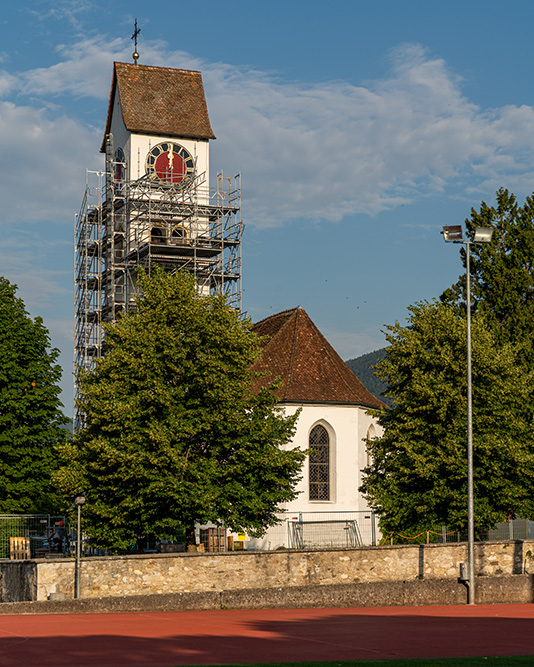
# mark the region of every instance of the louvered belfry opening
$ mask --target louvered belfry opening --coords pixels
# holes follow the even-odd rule
[[[325,427],[321,425],[317,425],[312,430],[310,434],[309,441],[310,454],[309,455],[309,500],[330,501],[330,441],[328,433]]]

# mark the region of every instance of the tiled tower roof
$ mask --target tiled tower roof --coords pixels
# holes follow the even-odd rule
[[[130,131],[138,133],[204,139],[211,139],[215,138],[210,124],[201,75],[198,71],[185,70],[115,62],[113,75],[105,134],[109,133],[111,125],[111,115],[114,96],[118,90],[125,127]],[[101,151],[105,151],[105,139]]]
[[[263,355],[254,366],[254,370],[267,374],[263,379],[258,381],[258,388],[263,384],[272,383],[277,377],[282,379],[283,385],[279,392],[280,403],[312,403],[355,404],[372,408],[384,407],[383,403],[369,392],[346,365],[311,320],[305,311],[300,307],[276,314],[257,323],[251,329],[260,336],[265,337]]]

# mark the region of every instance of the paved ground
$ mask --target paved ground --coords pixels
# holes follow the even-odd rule
[[[172,666],[254,662],[369,659],[405,657],[439,657],[499,655],[534,655],[534,605],[447,606],[441,607],[298,609],[150,612],[103,614],[65,614],[0,616],[0,667],[66,666],[73,667],[167,667]]]

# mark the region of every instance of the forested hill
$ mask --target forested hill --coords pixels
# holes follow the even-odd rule
[[[385,356],[385,348],[380,349],[366,354],[354,359],[347,360],[345,363],[349,368],[372,394],[384,402],[386,405],[391,406],[391,400],[381,394],[386,390],[386,385],[378,378],[374,374],[372,367]]]

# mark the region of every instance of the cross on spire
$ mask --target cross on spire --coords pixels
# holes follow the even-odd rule
[[[134,46],[135,44],[134,52],[132,56],[136,65],[138,64],[137,62],[139,58],[139,54],[137,51],[137,37],[141,31],[142,30],[138,29],[137,23],[137,19],[135,19],[134,28],[134,32],[132,35],[131,39],[134,40]]]

